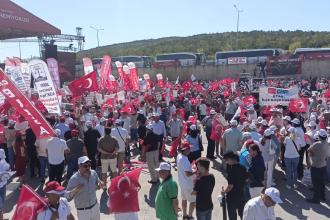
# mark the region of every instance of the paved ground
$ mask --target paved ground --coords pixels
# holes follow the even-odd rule
[[[327,202],[319,205],[306,203],[304,198],[312,196],[312,192],[308,190],[305,186],[300,183],[297,190],[289,190],[285,188],[284,174],[278,167],[275,173],[277,187],[281,191],[281,196],[285,203],[276,206],[275,211],[278,220],[296,219],[303,220],[307,219],[316,220],[325,220],[330,218],[330,185],[328,184],[326,188],[326,194]],[[152,186],[146,182],[149,178],[149,174],[146,169],[141,173],[140,182],[142,187],[139,193],[140,210],[139,215],[139,220],[152,220],[156,219],[154,207],[154,200],[157,190],[157,186]],[[214,161],[213,160],[211,171],[216,177],[216,186],[212,196],[214,205],[213,216],[214,220],[222,219],[222,210],[216,197],[220,194],[221,186],[226,186],[226,181],[220,170],[221,166],[220,158]],[[5,204],[5,219],[11,219],[13,215],[19,195],[18,184],[14,180],[7,186],[7,198]],[[113,215],[108,215],[106,206],[107,194],[100,189],[97,193],[101,206],[100,205],[101,219],[114,219]],[[37,192],[42,193],[42,187],[36,179],[32,180],[28,180],[28,182]],[[173,175],[176,180],[177,178],[177,174],[175,170],[173,170]],[[71,206],[73,209],[74,215],[76,215],[73,202],[71,202]],[[165,158],[170,161],[173,159]]]

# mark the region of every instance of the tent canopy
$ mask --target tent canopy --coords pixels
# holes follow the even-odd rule
[[[36,36],[40,36],[45,34],[48,35],[58,35],[62,32],[57,28],[48,23],[29,12],[28,11],[9,0],[1,0],[0,9],[0,40],[15,38],[19,38]]]

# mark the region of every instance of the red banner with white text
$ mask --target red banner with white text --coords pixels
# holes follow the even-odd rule
[[[54,135],[54,131],[53,129],[41,114],[21,92],[17,88],[14,84],[5,74],[1,69],[0,71],[0,93],[5,96],[6,100],[9,102],[11,106],[17,110],[29,123],[37,138],[41,138],[50,137]]]

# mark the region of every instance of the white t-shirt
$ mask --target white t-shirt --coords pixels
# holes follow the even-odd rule
[[[259,196],[249,200],[246,204],[244,208],[243,217],[244,220],[274,220],[276,219],[274,211],[274,207],[271,207],[267,208],[262,200],[260,196]]]
[[[206,115],[206,112],[207,108],[206,104],[202,104],[199,106],[200,114],[201,115]]]
[[[48,138],[40,138],[42,139],[37,139],[35,143],[37,152],[38,154],[38,156],[47,157],[46,149],[47,141],[50,139]]]
[[[192,172],[192,168],[191,164],[188,159],[189,158],[181,153],[177,156],[178,180],[180,187],[184,189],[188,189],[192,190],[193,188],[193,181],[192,176],[188,177],[185,174],[186,170],[188,172]]]
[[[98,131],[102,137],[103,135],[104,137],[104,133],[105,127],[103,125],[99,124],[95,127],[96,131],[97,129]]]
[[[285,149],[284,157],[287,158],[295,158],[299,157],[299,154],[295,148],[295,147],[292,140],[288,137],[286,137],[284,141]],[[299,142],[297,138],[294,139],[296,140],[294,140],[296,144],[298,150],[300,150],[300,146]]]
[[[117,139],[119,145],[119,149],[118,152],[124,152],[125,150],[125,144],[124,140],[127,141],[130,137],[127,130],[121,127],[115,127],[117,128],[112,128],[111,131],[111,136],[115,138],[116,139]],[[120,135],[119,133],[120,131]]]
[[[66,198],[62,197],[61,197],[59,202],[59,206],[58,210],[59,216],[58,220],[67,220],[67,216],[71,214],[71,209],[69,204]],[[37,219],[38,220],[50,220],[52,216],[52,212],[49,207],[46,210],[38,214]]]
[[[66,142],[64,140],[60,139],[57,137],[53,137],[48,140],[46,144],[46,148],[48,152],[48,160],[49,164],[53,165],[57,165],[62,163],[63,162],[65,158],[64,155],[64,151],[68,149]]]
[[[121,119],[123,122],[123,128],[127,130],[129,134],[130,132],[130,128],[131,120],[128,116],[127,118],[121,118]]]

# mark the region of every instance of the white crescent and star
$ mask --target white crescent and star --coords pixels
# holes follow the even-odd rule
[[[93,84],[91,79],[89,78],[85,80],[88,84],[88,85],[83,88],[89,89],[90,87],[91,89],[92,84]]]

